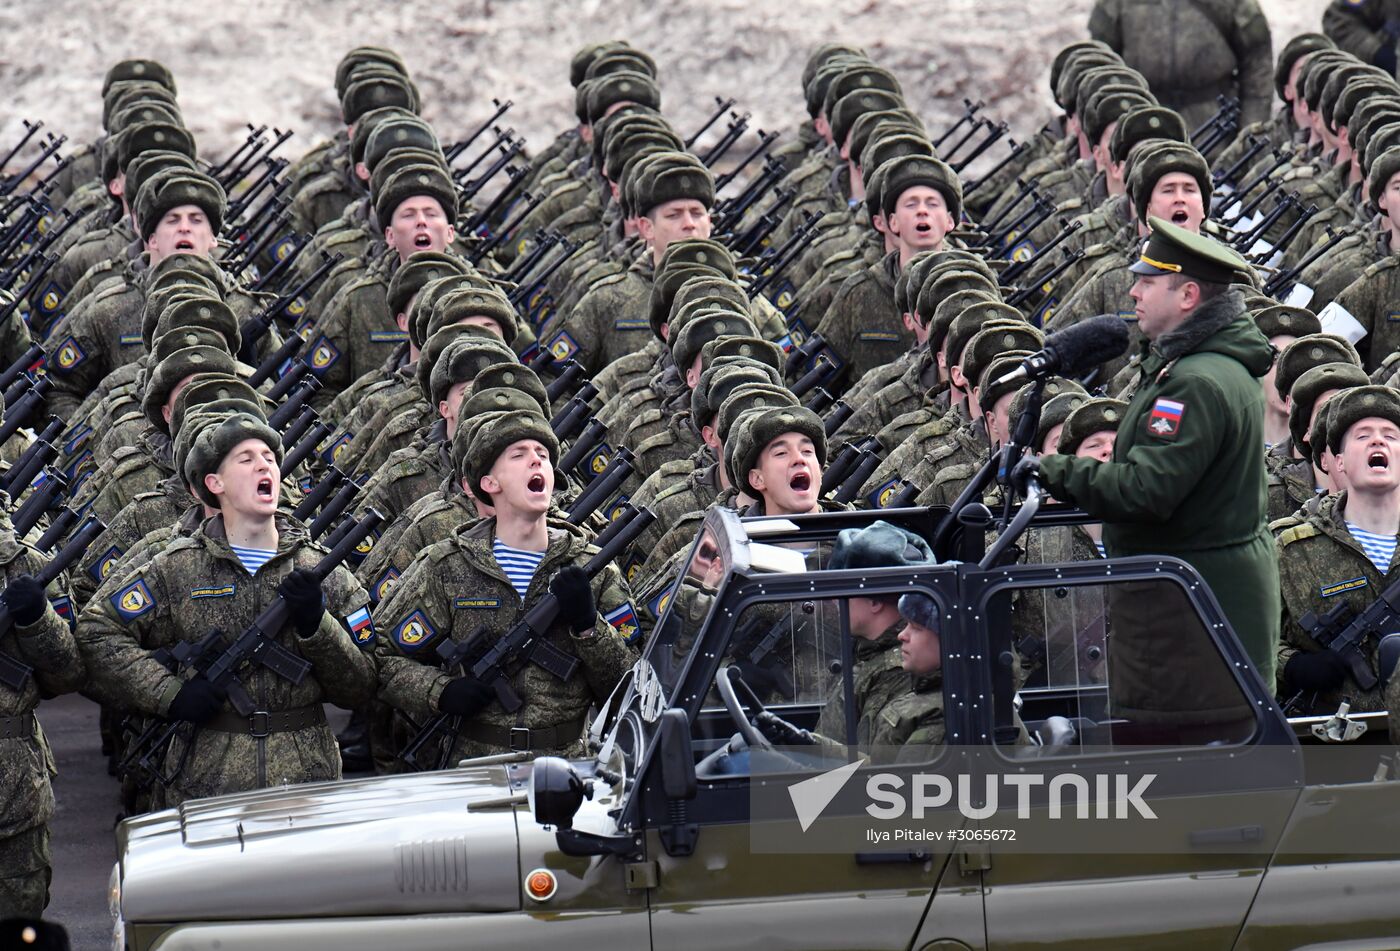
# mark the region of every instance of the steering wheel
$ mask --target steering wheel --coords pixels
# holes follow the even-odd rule
[[[750,717],[746,714],[739,698],[736,683],[743,689],[749,706],[755,710],[755,716],[765,711],[765,707],[749,686],[743,681],[741,672],[733,664],[726,664],[717,671],[714,685],[732,721],[751,749],[772,750],[773,745],[754,724]]]

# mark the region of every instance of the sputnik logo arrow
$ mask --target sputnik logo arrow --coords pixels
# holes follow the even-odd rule
[[[865,760],[858,760],[812,778],[790,786],[788,791],[802,831],[806,832],[845,785]]]

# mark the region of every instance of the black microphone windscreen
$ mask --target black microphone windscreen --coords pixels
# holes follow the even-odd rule
[[[1050,335],[1045,342],[1045,349],[1053,351],[1058,359],[1058,374],[1065,376],[1079,376],[1125,353],[1129,343],[1129,331],[1125,321],[1115,315],[1103,315],[1087,319]]]

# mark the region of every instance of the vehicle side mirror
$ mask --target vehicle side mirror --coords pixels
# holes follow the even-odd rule
[[[572,765],[565,759],[558,757],[539,757],[534,760],[527,796],[529,807],[537,823],[565,830],[572,828],[572,821],[586,796],[591,798],[591,788],[586,786]]]
[[[659,735],[659,750],[661,758],[661,778],[664,795],[669,799],[687,800],[695,797],[697,793],[697,782],[690,726],[686,712],[682,709],[668,708],[661,713]]]

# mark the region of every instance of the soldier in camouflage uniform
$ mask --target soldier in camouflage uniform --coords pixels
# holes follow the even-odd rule
[[[137,210],[148,263],[132,271],[129,282],[111,284],[86,298],[60,322],[54,332],[56,343],[48,367],[55,384],[49,398],[51,411],[67,418],[110,371],[137,360],[144,351],[141,332],[145,298],[144,287],[148,274],[170,255],[186,253],[208,256],[214,251],[226,204],[221,186],[210,177],[173,168],[156,174],[137,197]]]
[[[877,717],[870,743],[878,759],[892,759],[896,762],[917,762],[931,760],[945,740],[945,731],[941,677],[941,645],[938,633],[938,606],[925,594],[911,593],[900,596],[897,607],[906,624],[898,636],[902,666],[910,677],[910,690],[884,706]]]
[[[220,510],[190,537],[174,540],[149,562],[121,579],[115,594],[89,603],[79,621],[78,642],[94,675],[90,690],[102,701],[133,712],[193,724],[166,752],[164,767],[179,774],[157,797],[156,805],[175,806],[188,799],[286,783],[340,778],[340,757],[320,704],[327,701],[350,707],[367,700],[374,688],[374,661],[364,649],[374,640],[363,591],[342,565],[322,583],[311,570],[326,552],[309,541],[302,527],[278,515],[280,439],[258,416],[235,412],[203,426],[192,444],[185,466],[186,477],[203,502]],[[298,686],[259,667],[237,671],[261,712],[247,719],[229,709],[222,689],[198,675],[182,679],[151,657],[150,650],[203,639],[214,626],[232,635],[243,632],[270,600],[279,595],[288,602],[289,620],[286,628],[266,635],[311,663],[311,674]]]
[[[1340,391],[1368,384],[1368,379],[1360,368],[1348,363],[1325,363],[1308,370],[1298,377],[1291,390],[1289,419],[1291,456],[1286,462],[1281,459],[1270,468],[1268,474],[1268,516],[1271,522],[1286,519],[1317,500],[1317,496],[1328,494],[1340,488],[1334,481],[1330,470],[1334,467],[1324,445],[1313,446],[1311,433],[1331,399]]]
[[[877,265],[851,278],[842,286],[816,328],[842,363],[842,374],[850,383],[858,380],[873,367],[897,357],[914,343],[913,335],[904,328],[901,315],[895,312],[894,284],[900,270],[916,253],[943,248],[945,238],[961,217],[961,187],[955,173],[942,161],[921,156],[909,156],[895,160],[886,172],[882,192],[882,205],[889,231],[899,246]]]
[[[1280,353],[1301,336],[1321,333],[1321,324],[1312,313],[1306,310],[1280,304],[1263,308],[1254,314],[1256,324],[1269,340],[1271,345]],[[1287,441],[1289,436],[1288,419],[1288,391],[1280,392],[1274,380],[1278,367],[1276,363],[1260,381],[1265,397],[1265,435],[1267,445],[1271,447]]]
[[[647,341],[647,311],[654,274],[670,244],[680,240],[710,237],[710,209],[714,202],[714,182],[709,170],[683,153],[675,153],[664,170],[653,170],[636,195],[639,233],[649,250],[630,269],[596,284],[568,314],[553,319],[541,334],[542,342],[558,360],[575,358],[592,374],[643,347]]]
[[[1395,538],[1400,529],[1400,455],[1395,446],[1400,437],[1400,397],[1391,389],[1374,385],[1351,388],[1333,398],[1329,414],[1328,443],[1346,477],[1348,489],[1323,501],[1314,515],[1282,532],[1277,539],[1283,604],[1278,693],[1284,701],[1301,694],[1301,705],[1294,715],[1332,713],[1345,696],[1357,711],[1385,709],[1380,684],[1363,691],[1354,680],[1343,658],[1319,645],[1300,622],[1309,611],[1321,616],[1341,602],[1360,612],[1400,575],[1395,558]],[[1376,670],[1378,644],[1368,639],[1366,648],[1372,672]]]
[[[1218,111],[1217,97],[1223,95],[1240,99],[1242,125],[1267,119],[1272,105],[1273,50],[1268,22],[1256,0],[1214,0],[1204,3],[1191,0],[1168,0],[1153,4],[1136,4],[1121,0],[1097,0],[1089,19],[1089,35],[1121,53],[1125,62],[1144,73],[1161,102],[1181,112],[1190,129],[1200,126]]]
[[[0,781],[7,793],[0,809],[0,919],[18,916],[39,917],[48,902],[48,888],[51,877],[48,822],[54,816],[55,802],[49,778],[57,773],[47,740],[34,713],[40,699],[74,691],[84,684],[85,670],[70,628],[72,613],[65,580],[55,581],[47,593],[34,576],[45,562],[40,554],[17,538],[7,517],[0,516],[0,559],[7,585],[3,596],[14,624],[0,636],[0,653],[33,669],[33,674],[17,690],[0,684]]]
[[[322,384],[312,401],[318,408],[328,406],[336,396],[364,374],[384,365],[406,338],[406,332],[398,328],[387,306],[388,275],[369,273],[346,285],[329,304],[308,334],[301,356]],[[455,238],[456,193],[450,177],[439,168],[427,163],[402,168],[375,197],[375,214],[384,224],[384,236],[392,255],[390,259],[395,269],[413,253],[423,251],[442,252]]]
[[[634,660],[630,642],[640,634],[630,595],[613,565],[591,580],[580,569],[592,551],[580,534],[547,524],[558,444],[542,415],[512,413],[481,416],[464,460],[469,485],[490,499],[495,516],[422,551],[375,612],[384,635],[378,642],[381,698],[421,723],[442,713],[461,719],[447,760],[520,748],[565,755],[581,752],[585,713],[591,704],[603,703]],[[580,670],[565,684],[529,662],[507,675],[524,705],[510,714],[496,702],[496,690],[466,672],[446,672],[419,659],[435,657],[434,647],[444,638],[462,642],[484,627],[486,645],[500,637],[547,591],[559,599],[560,614],[547,635],[551,643],[580,660]]]

